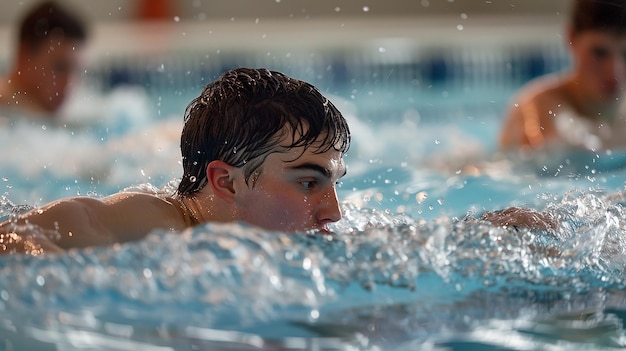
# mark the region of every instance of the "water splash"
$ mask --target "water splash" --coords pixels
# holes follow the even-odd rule
[[[333,234],[318,235],[269,232],[241,224],[205,225],[177,233],[155,232],[142,241],[105,248],[73,250],[64,255],[43,257],[9,256],[0,258],[0,302],[2,333],[15,338],[6,325],[22,330],[56,330],[59,336],[78,330],[109,334],[103,327],[108,324],[131,327],[135,340],[158,340],[158,345],[185,340],[188,336],[142,334],[141,328],[163,327],[170,332],[192,327],[201,330],[226,330],[281,339],[267,327],[279,325],[295,337],[328,336],[329,330],[342,331],[361,347],[390,346],[389,341],[424,342],[446,328],[457,336],[482,328],[492,320],[515,320],[519,323],[583,308],[604,309],[614,305],[623,310],[619,290],[624,287],[623,194],[588,193],[569,194],[545,207],[562,223],[554,234],[525,229],[509,230],[469,217],[463,219],[441,218],[435,221],[421,221],[401,214],[344,204],[345,218],[333,226]],[[2,212],[12,211],[14,206],[3,197]]]

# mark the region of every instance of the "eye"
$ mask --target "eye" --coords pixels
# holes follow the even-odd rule
[[[593,57],[597,60],[601,60],[605,58],[609,55],[609,50],[603,47],[593,47],[591,50]]]
[[[310,180],[306,180],[304,181],[299,181],[300,185],[305,189],[309,190],[314,188],[316,184],[316,181]]]

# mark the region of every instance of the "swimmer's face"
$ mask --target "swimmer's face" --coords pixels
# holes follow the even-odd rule
[[[270,230],[286,231],[290,232],[314,230],[327,231],[327,224],[340,220],[342,215],[339,206],[335,185],[346,172],[342,153],[332,148],[324,153],[315,153],[315,147],[305,149],[297,146],[284,153],[279,152],[270,154],[263,163],[260,173],[253,175],[247,185],[240,175],[234,183],[236,191],[236,219]]]
[[[610,31],[588,30],[570,35],[571,47],[574,58],[579,83],[589,97],[598,102],[610,102],[622,96],[626,83],[626,36]]]
[[[27,89],[26,94],[30,94],[31,98],[41,109],[47,112],[54,112],[59,109],[62,104],[65,100],[70,89],[71,83],[76,73],[82,65],[82,42],[76,40],[66,39],[60,39],[57,37],[34,48],[25,48],[25,53],[26,63],[23,67],[21,74],[25,77],[24,81]]]

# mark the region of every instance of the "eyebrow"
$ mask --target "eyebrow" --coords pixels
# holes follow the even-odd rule
[[[325,177],[330,179],[331,177],[332,179],[332,172],[327,168],[326,168],[314,163],[304,163],[299,165],[291,167],[288,167],[288,170],[311,170],[317,172],[321,174]],[[344,166],[344,170],[343,173],[338,177],[340,178],[346,175],[347,171]]]

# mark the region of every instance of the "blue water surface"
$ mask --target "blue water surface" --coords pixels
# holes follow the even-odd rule
[[[143,240],[109,247],[72,250],[60,256],[7,256],[0,258],[0,350],[191,350],[311,349],[316,350],[537,350],[616,349],[626,344],[622,327],[626,311],[623,268],[626,251],[624,201],[625,153],[570,152],[513,159],[497,152],[496,141],[501,115],[512,89],[489,96],[472,95],[463,89],[439,91],[416,98],[406,90],[333,90],[327,92],[348,118],[353,132],[354,143],[346,158],[349,172],[338,189],[345,217],[333,226],[333,235],[269,232],[240,223],[203,225],[176,233],[156,231]],[[133,185],[146,184],[171,190],[180,172],[178,144],[182,115],[164,113],[146,125],[119,130],[105,126],[78,132],[66,127],[47,128],[19,123],[0,131],[5,142],[0,175],[4,191],[0,215],[6,216],[20,205],[38,206],[57,198],[76,195],[101,197]],[[556,233],[493,226],[479,219],[482,213],[510,206],[527,207],[552,214],[561,223]],[[144,95],[126,92],[114,98],[118,105],[133,104]],[[149,97],[165,102],[165,94]],[[149,104],[148,116],[157,105]]]

